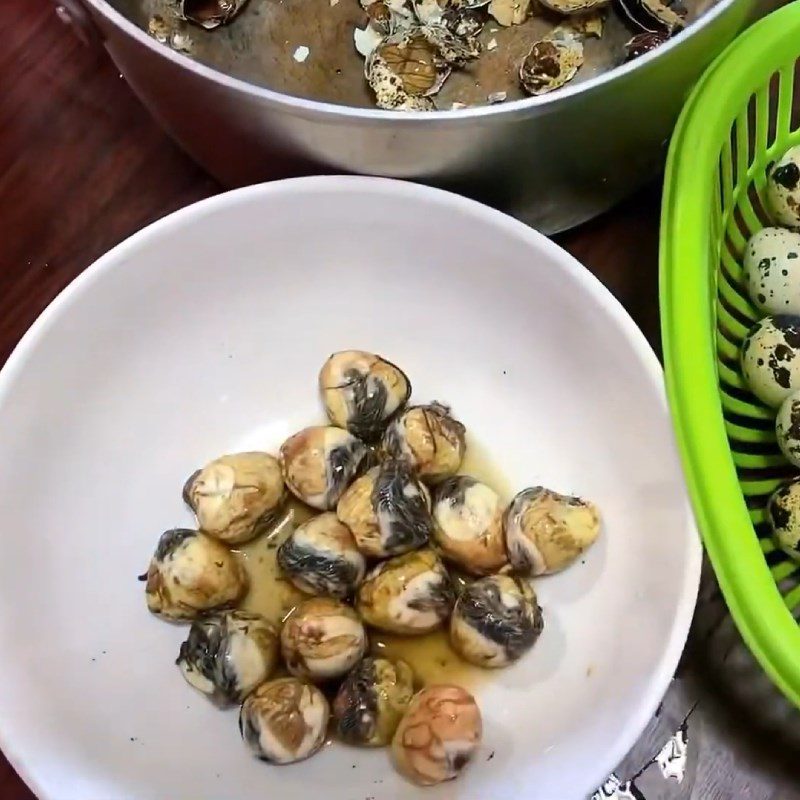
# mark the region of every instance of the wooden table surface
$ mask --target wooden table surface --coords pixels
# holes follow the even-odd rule
[[[0,0],[0,361],[2,365],[25,330],[63,287],[109,248],[152,221],[180,207],[220,191],[220,187],[168,140],[138,103],[108,58],[89,52],[57,18],[48,0]],[[636,786],[610,797],[644,797],[648,800],[800,800],[800,718],[770,688],[741,644],[718,595],[713,578],[706,577],[697,618],[683,664],[659,714],[617,773],[623,781],[639,771]],[[620,299],[658,352],[657,249],[659,186],[652,186],[604,217],[557,238]],[[658,770],[646,766],[688,714],[689,761],[683,782],[664,779]],[[0,754],[0,800],[30,800],[34,797]]]

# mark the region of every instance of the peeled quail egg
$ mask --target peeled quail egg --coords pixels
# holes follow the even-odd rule
[[[146,574],[146,597],[149,611],[167,618],[193,618],[204,612],[232,605],[244,594],[247,588],[246,574],[231,552],[215,539],[200,532],[188,529],[174,529],[162,533]]]
[[[286,440],[280,450],[280,460],[286,484],[293,494],[312,507],[322,510],[332,510],[345,490],[361,469],[369,453],[366,445],[347,431],[333,426],[317,426],[304,429]]]
[[[786,459],[795,466],[800,467],[800,390],[787,397],[781,405],[776,418],[776,436],[777,442]]]
[[[330,712],[328,702],[320,690],[295,678],[287,677],[263,683],[245,698],[240,711],[239,726],[242,737],[253,753],[261,759],[278,764],[286,764],[302,760],[314,754],[322,745],[325,739]]]
[[[286,495],[279,462],[270,454],[259,452],[246,452],[219,457],[191,476],[184,486],[184,498],[196,515],[200,530],[227,543],[241,543],[253,538],[275,521]]]
[[[768,168],[767,177],[767,201],[772,218],[776,224],[791,228],[800,227],[800,146],[795,146],[787,151],[775,164]]]
[[[424,549],[395,557],[378,565],[367,575],[358,592],[356,609],[364,621],[376,628],[390,632],[411,635],[427,633],[439,627],[449,615],[454,603],[454,595],[449,576],[441,561],[431,549]]]
[[[543,618],[533,590],[525,580],[509,575],[492,575],[470,583],[458,597],[451,619],[450,630],[450,639],[454,648],[465,660],[478,666],[492,668],[503,667],[517,660],[534,645],[543,628]]]
[[[504,509],[498,495],[488,486],[469,476],[455,476],[446,479],[436,486],[433,497],[434,533],[435,541],[446,558],[454,562],[468,572],[479,575],[495,572],[507,563],[503,522]]]
[[[599,512],[593,504],[580,498],[559,494],[540,486],[526,489],[517,494],[506,511],[505,522],[506,539],[509,558],[513,568],[522,573],[538,575],[556,572],[568,566],[598,538],[600,527]]]
[[[767,227],[759,231],[751,237],[746,246],[743,263],[744,273],[750,297],[754,304],[764,313],[787,314],[800,314],[800,233],[776,227]]]
[[[411,392],[411,385],[405,374],[395,365],[372,353],[350,350],[333,354],[322,367],[319,378],[319,383],[328,416],[333,424],[348,430],[356,436],[366,441],[372,441],[380,437],[390,417],[407,402]]]
[[[277,563],[297,588],[310,594],[325,595],[341,598],[351,596],[364,577],[366,562],[347,527],[339,521],[333,512],[326,512],[309,520],[296,528],[277,550]]]
[[[464,689],[453,685],[435,685],[424,688],[414,696],[408,710],[400,722],[392,742],[392,753],[396,769],[411,781],[419,785],[432,785],[454,779],[474,756],[482,738],[482,721],[480,711],[473,696]]]
[[[391,457],[405,461],[424,479],[434,481],[456,473],[462,462],[466,447],[464,426],[452,416],[448,407],[438,403],[425,406],[410,407],[400,414],[388,427],[383,439],[383,447]]]
[[[794,559],[800,561],[800,478],[795,478],[777,489],[771,497],[767,507],[767,514],[777,546]]]
[[[285,621],[281,634],[281,650],[289,672],[294,675],[316,681],[323,681],[339,677],[347,673],[363,656],[366,650],[367,640],[363,624],[352,608],[333,598],[319,597],[301,602]]]
[[[790,394],[800,389],[800,316],[792,315],[772,315],[764,318],[749,331],[742,344],[741,359],[743,375],[753,394],[767,406],[776,407]]]
[[[340,687],[333,704],[333,712],[337,735],[348,744],[371,746],[383,746],[389,744],[402,716],[408,707],[413,695],[413,674],[410,666],[401,660],[393,662],[383,658],[368,657],[362,660],[348,675]]]
[[[272,675],[278,661],[278,632],[268,621],[259,615],[240,611],[230,611],[205,617],[193,623],[186,641],[181,645],[177,663],[187,682],[219,703],[241,702],[247,694]]]
[[[350,529],[361,552],[370,557],[382,558],[410,551],[427,543],[433,528],[428,491],[404,461],[391,460],[384,462],[356,480],[344,493],[340,499],[337,508],[338,518]]]

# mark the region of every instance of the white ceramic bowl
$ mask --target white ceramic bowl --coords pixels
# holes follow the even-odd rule
[[[570,800],[590,793],[630,748],[663,695],[684,643],[696,594],[700,553],[673,448],[658,362],[635,325],[599,282],[553,243],[519,223],[468,200],[416,185],[363,178],[312,178],[247,188],[196,204],[157,222],[109,252],[62,293],[29,331],[0,374],[0,499],[3,553],[0,562],[0,745],[40,798],[81,800],[248,799],[395,800],[412,796],[477,800]],[[604,513],[604,534],[583,561],[562,574],[535,582],[547,621],[540,642],[515,667],[494,673],[476,691],[486,722],[483,754],[458,781],[432,790],[415,790],[393,773],[385,751],[362,751],[335,744],[302,765],[274,768],[251,757],[239,739],[235,711],[220,712],[185,684],[173,662],[184,631],[148,615],[137,574],[144,569],[161,530],[191,521],[179,498],[182,481],[195,466],[223,452],[254,446],[274,449],[286,435],[319,416],[316,373],[329,352],[354,346],[379,352],[406,368],[418,400],[449,400],[474,437],[489,449],[516,488],[539,483],[594,499]]]

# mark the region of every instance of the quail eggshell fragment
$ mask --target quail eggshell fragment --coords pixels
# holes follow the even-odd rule
[[[405,374],[397,366],[377,355],[362,351],[350,350],[333,354],[324,364],[319,376],[319,384],[328,417],[334,425],[344,428],[365,441],[379,439],[389,420],[407,401],[411,392],[411,385]]]
[[[746,246],[743,262],[743,266],[749,295],[754,304],[763,312],[775,314],[800,314],[800,233],[782,228],[768,227],[759,231],[751,237]]]
[[[331,426],[314,426],[302,430],[285,441],[280,449],[280,462],[286,484],[292,493],[302,501],[314,508],[325,511],[334,509],[341,495],[363,467],[369,455],[368,449],[363,442],[345,430]]]
[[[775,408],[779,406],[788,395],[800,389],[800,315],[772,315],[764,318],[749,331],[742,344],[741,359],[743,376],[754,395],[766,405]]]
[[[542,6],[550,10],[563,15],[583,14],[589,11],[598,9],[608,5],[611,0],[539,0]]]
[[[771,496],[767,508],[767,514],[776,544],[782,550],[795,560],[800,561],[800,478],[796,478],[782,486]]]
[[[173,529],[162,533],[146,574],[145,594],[149,610],[162,617],[174,619],[193,619],[204,612],[231,606],[245,594],[248,585],[246,573],[230,551],[218,541],[198,531],[187,529]]]
[[[363,579],[366,568],[366,562],[347,527],[339,521],[333,512],[326,512],[298,526],[280,546],[277,552],[277,564],[298,589],[309,594],[328,595],[342,599],[352,595]]]
[[[277,764],[287,764],[305,759],[317,752],[324,742],[330,713],[328,701],[319,689],[290,676],[263,683],[245,698],[240,710],[239,727],[243,739],[253,753],[260,759]]]
[[[262,532],[275,522],[286,496],[283,478],[278,460],[269,454],[260,452],[246,452],[219,457],[191,476],[184,486],[184,498],[195,513],[200,530],[229,544],[244,543]]]
[[[340,677],[348,672],[364,655],[367,645],[367,639],[363,624],[351,607],[333,598],[316,597],[300,603],[285,621],[281,633],[281,651],[290,674],[314,681],[325,681]]]
[[[180,0],[180,13],[181,17],[199,25],[207,30],[211,30],[229,22],[242,10],[248,0]]]
[[[333,704],[333,711],[336,732],[340,739],[348,744],[366,746],[384,746],[390,743],[401,718],[409,706],[413,693],[413,673],[410,666],[402,660],[393,662],[383,658],[366,657],[346,677],[337,694]]]
[[[782,452],[788,461],[795,466],[800,467],[800,390],[788,396],[780,406],[776,419],[776,440]]]
[[[358,591],[356,609],[367,624],[384,631],[407,635],[416,635],[428,633],[440,627],[451,613],[455,598],[449,575],[438,556],[431,549],[423,549],[395,557],[378,565],[368,574]]]
[[[392,742],[392,756],[397,770],[413,783],[423,786],[433,785],[456,778],[474,756],[480,744],[482,735],[482,717],[474,697],[462,687],[451,685],[433,685],[423,689],[415,695],[408,710],[400,722]]]
[[[453,647],[465,660],[478,666],[488,668],[504,667],[516,661],[535,644],[543,628],[543,617],[534,592],[526,581],[514,576],[502,574],[485,577],[468,585],[458,597],[450,622],[450,640]]]
[[[456,473],[462,463],[466,449],[465,426],[452,416],[449,408],[439,403],[433,403],[429,405],[411,407],[402,412],[388,427],[383,439],[383,449],[393,458],[403,460],[425,480],[435,481]]]
[[[543,487],[539,486],[525,489],[516,495],[506,511],[505,522],[506,541],[509,559],[513,568],[523,574],[541,575],[560,571],[575,561],[598,537],[600,530],[600,515],[595,505],[578,497],[559,494]]]
[[[800,228],[800,146],[795,146],[787,151],[776,163],[767,168],[767,202],[772,219],[778,225],[791,228]]]
[[[434,538],[443,555],[469,573],[483,575],[497,571],[507,563],[503,521],[504,508],[497,493],[487,485],[469,476],[454,476],[444,480],[435,487],[433,498]]]
[[[433,529],[429,493],[404,461],[389,460],[370,470],[354,482],[342,496],[337,507],[337,516],[351,531],[359,550],[369,557],[380,558],[401,554],[420,547],[427,543]]]
[[[670,35],[684,28],[686,24],[685,19],[687,11],[679,0],[616,0],[616,5],[634,26],[645,32],[656,33],[663,32]]]
[[[501,25],[505,27],[522,24],[527,18],[529,14],[531,4],[530,0],[491,0],[488,6],[488,12],[491,17]]]
[[[230,611],[205,617],[193,623],[186,641],[182,643],[176,663],[188,683],[220,704],[241,702],[253,689],[271,676],[278,662],[278,632],[268,621],[259,615],[241,611]]]
[[[561,87],[574,78],[578,70],[584,64],[584,49],[579,37],[569,36],[562,38],[546,38],[535,42],[521,64],[519,71],[519,79],[523,89],[532,96],[542,95]]]

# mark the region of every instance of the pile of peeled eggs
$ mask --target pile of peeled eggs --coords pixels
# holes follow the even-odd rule
[[[330,734],[349,745],[373,747],[390,745],[395,768],[415,784],[430,785],[454,778],[475,754],[482,737],[481,713],[473,696],[461,686],[446,684],[421,685],[409,663],[368,654],[368,638],[373,631],[413,637],[447,627],[452,648],[466,662],[488,669],[511,665],[533,647],[543,628],[542,612],[527,577],[560,571],[574,561],[599,535],[600,518],[593,504],[540,487],[523,489],[506,507],[491,487],[459,471],[467,448],[465,427],[443,404],[409,405],[411,385],[403,371],[381,357],[358,350],[334,353],[321,368],[319,386],[330,425],[308,427],[285,440],[277,458],[260,451],[220,456],[189,477],[183,497],[196,516],[197,528],[168,530],[160,538],[145,576],[149,611],[167,619],[193,621],[176,663],[188,683],[220,705],[240,704],[239,725],[242,738],[256,756],[275,765],[296,762],[317,752]],[[262,616],[237,608],[248,591],[248,576],[230,548],[268,533],[288,500],[287,490],[316,514],[290,531],[277,548],[277,563],[284,576],[307,597],[296,604],[277,626]]]
[[[775,429],[777,442],[786,459],[794,466],[800,468],[800,147],[793,147],[768,169],[766,194],[769,213],[774,225],[760,230],[747,241],[743,263],[743,273],[751,301],[758,310],[766,314],[748,333],[742,345],[741,358],[742,373],[753,394],[776,413]],[[793,559],[800,560],[800,475],[781,485],[768,501],[767,514],[776,544]]]

